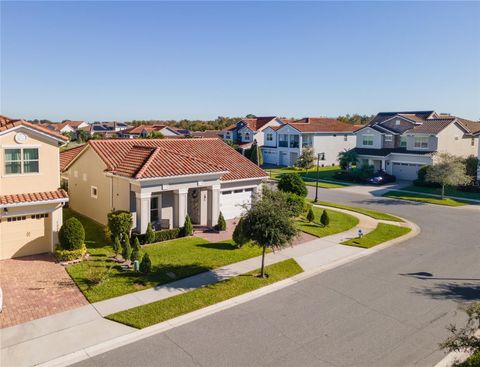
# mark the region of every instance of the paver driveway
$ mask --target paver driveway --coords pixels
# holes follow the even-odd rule
[[[4,299],[3,310],[0,314],[0,328],[4,328],[88,304],[88,302],[69,276],[63,267],[55,263],[52,255],[44,254],[0,261],[0,286],[3,290]]]

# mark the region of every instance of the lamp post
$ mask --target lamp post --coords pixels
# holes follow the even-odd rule
[[[322,160],[324,160],[324,153],[318,153],[317,156],[317,162],[316,179],[316,187],[315,200],[313,201],[317,202],[318,200],[318,191],[319,173],[319,162],[322,156]]]

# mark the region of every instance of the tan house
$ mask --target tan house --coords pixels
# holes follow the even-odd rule
[[[377,114],[368,125],[356,131],[357,140],[355,150],[358,154],[359,164],[373,166],[375,170],[384,170],[388,173],[394,175],[399,179],[410,180],[416,179],[418,170],[423,166],[433,163],[436,152],[447,152],[456,156],[465,157],[478,154],[479,146],[479,139],[475,139],[475,134],[480,128],[480,122],[473,121],[447,114],[440,114],[433,111],[409,111],[405,112],[382,112]]]
[[[131,139],[91,140],[81,148],[75,148],[61,153],[62,178],[67,182],[71,208],[76,211],[102,224],[107,223],[107,214],[113,210],[125,210],[133,213],[135,226],[140,233],[144,233],[149,222],[156,228],[174,228],[183,226],[187,212],[195,225],[215,226],[220,210],[226,219],[240,216],[245,206],[250,203],[254,194],[260,190],[262,181],[268,176],[265,172],[219,139],[213,138],[204,139]]]
[[[0,146],[1,150],[0,159],[1,174],[0,187],[0,259],[5,259],[53,251],[58,240],[57,236],[62,223],[62,207],[68,200],[66,192],[60,189],[59,160],[59,143],[65,143],[67,138],[56,132],[39,125],[35,125],[22,120],[15,120],[0,115]]]

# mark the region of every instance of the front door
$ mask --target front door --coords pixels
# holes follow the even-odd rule
[[[188,193],[188,199],[187,210],[191,220],[193,224],[201,224],[201,193],[200,189],[194,188],[195,189],[190,189]]]

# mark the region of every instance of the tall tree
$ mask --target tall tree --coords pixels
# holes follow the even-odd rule
[[[259,166],[263,164],[263,155],[261,149],[258,145],[256,141],[257,140],[255,140],[252,145],[250,151],[250,159],[251,161]]]
[[[304,147],[301,154],[295,163],[295,167],[296,166],[300,168],[305,169],[305,173],[306,171],[307,173],[308,169],[312,168],[314,164],[315,158],[314,152],[312,147]]]
[[[341,169],[349,171],[351,169],[352,165],[356,163],[358,159],[358,155],[354,149],[349,149],[351,150],[345,150],[341,152],[338,154],[338,158]]]
[[[264,186],[262,197],[256,197],[243,219],[242,228],[246,236],[256,244],[262,248],[261,277],[265,277],[265,254],[267,248],[278,249],[283,247],[292,242],[297,233],[297,228],[293,219],[285,194],[279,191],[274,191]]]
[[[441,184],[441,198],[444,199],[445,189],[446,186],[457,186],[471,182],[471,177],[466,174],[466,167],[464,161],[458,157],[446,152],[443,152],[436,155],[435,163],[427,168],[425,179],[426,181]]]

